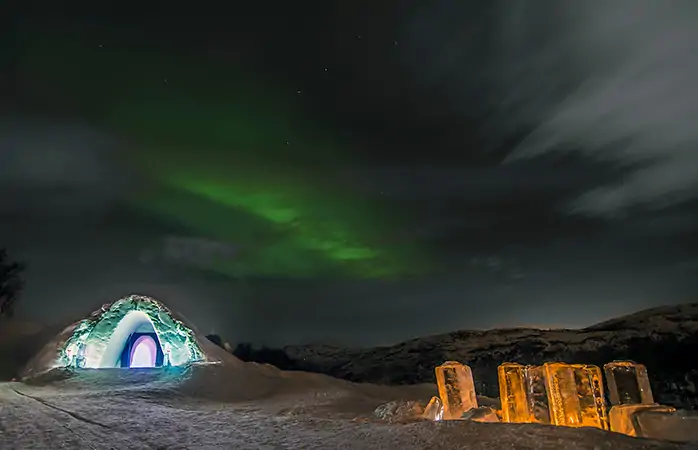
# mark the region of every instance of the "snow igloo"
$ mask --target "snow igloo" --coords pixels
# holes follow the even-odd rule
[[[57,368],[95,369],[106,368],[157,368],[202,363],[221,362],[207,340],[200,337],[193,327],[187,323],[183,317],[176,315],[159,301],[143,295],[130,295],[110,304],[106,304],[86,318],[69,326],[44,347],[40,353],[29,363],[21,375],[26,378]]]

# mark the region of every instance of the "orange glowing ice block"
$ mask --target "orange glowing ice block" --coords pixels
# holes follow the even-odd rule
[[[551,422],[555,425],[574,427],[594,427],[604,429],[608,429],[601,371],[597,366],[559,363],[545,363],[544,367]]]
[[[617,432],[631,436],[638,436],[642,433],[637,429],[641,428],[638,423],[637,416],[647,411],[658,413],[670,414],[676,412],[675,408],[656,404],[624,404],[612,406],[609,412],[610,427],[611,431]]]
[[[443,405],[440,398],[436,396],[433,396],[427,405],[423,413],[423,417],[429,420],[438,421],[443,419]]]
[[[612,406],[631,404],[654,404],[653,395],[650,386],[647,371],[644,365],[635,363],[631,361],[614,361],[603,366],[609,391],[610,402]]]
[[[496,409],[489,407],[477,407],[479,408],[472,409],[463,417],[476,422],[487,423],[496,423],[500,422],[500,419]]]
[[[520,364],[514,363],[504,363],[498,367],[498,377],[502,416],[503,422],[518,423],[522,423],[529,422],[532,415],[528,400],[526,385],[526,367]]]
[[[545,371],[543,366],[527,366],[528,392],[529,400],[532,410],[534,422],[550,424],[550,414],[549,401],[547,393],[547,387],[545,375]]]
[[[502,412],[502,421],[513,423],[550,423],[550,416],[543,368],[539,366],[526,366],[515,363],[504,363],[498,367],[498,374]]]
[[[443,420],[450,420],[460,419],[464,412],[478,407],[475,392],[472,372],[469,366],[453,361],[448,361],[435,368],[436,377],[439,395],[443,404]]]
[[[638,411],[633,418],[633,423],[638,436],[647,438],[676,441],[689,442],[698,442],[698,413],[691,411],[678,411],[658,410],[655,408],[646,410]]]

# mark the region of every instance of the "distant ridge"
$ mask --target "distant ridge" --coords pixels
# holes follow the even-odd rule
[[[590,331],[599,330],[615,330],[621,328],[628,328],[646,326],[652,327],[656,329],[667,325],[666,322],[698,322],[698,303],[688,303],[672,306],[664,306],[652,308],[605,321],[583,329]]]
[[[274,364],[283,369],[320,372],[351,381],[384,384],[414,384],[434,381],[434,367],[446,360],[457,360],[472,366],[479,395],[498,397],[497,366],[506,361],[534,364],[556,361],[602,365],[613,360],[628,359],[645,364],[648,369],[656,399],[660,402],[685,408],[698,407],[698,361],[695,357],[698,353],[698,302],[680,305],[653,308],[606,321],[583,329],[562,329],[544,330],[529,328],[498,329],[483,331],[465,330],[413,339],[395,345],[364,349],[354,349],[323,345],[288,346],[281,349],[252,349],[244,344],[245,354],[235,354],[242,359]]]

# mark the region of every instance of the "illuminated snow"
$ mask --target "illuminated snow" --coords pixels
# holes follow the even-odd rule
[[[129,337],[136,332],[155,332],[162,346],[165,357],[164,365],[178,366],[204,360],[203,352],[197,343],[192,331],[180,321],[173,318],[169,310],[153,299],[142,296],[133,295],[120,300],[110,305],[105,305],[88,319],[81,321],[67,340],[61,352],[57,366],[93,368],[120,367],[120,356]],[[137,347],[138,358],[144,358],[146,351],[152,353],[153,363],[147,366],[152,368],[157,352],[156,343],[151,339],[154,348]]]
[[[61,371],[34,384],[0,383],[0,449],[40,450],[58,448],[154,450],[158,449],[340,449],[347,450],[392,449],[408,450],[439,449],[496,450],[502,449],[557,450],[696,450],[695,442],[682,444],[638,439],[597,429],[518,424],[479,423],[468,420],[434,422],[407,418],[394,421],[380,419],[374,414],[377,406],[399,399],[398,404],[414,401],[424,402],[437,392],[436,386],[429,384],[399,387],[349,383],[318,374],[279,371],[265,365],[198,365],[192,368],[175,368],[168,370],[123,370]],[[480,397],[478,404],[495,405],[496,401]]]

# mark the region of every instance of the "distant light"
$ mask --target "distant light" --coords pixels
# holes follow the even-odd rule
[[[156,366],[157,349],[157,345],[151,336],[141,336],[135,342],[131,353],[130,368],[151,368]]]

